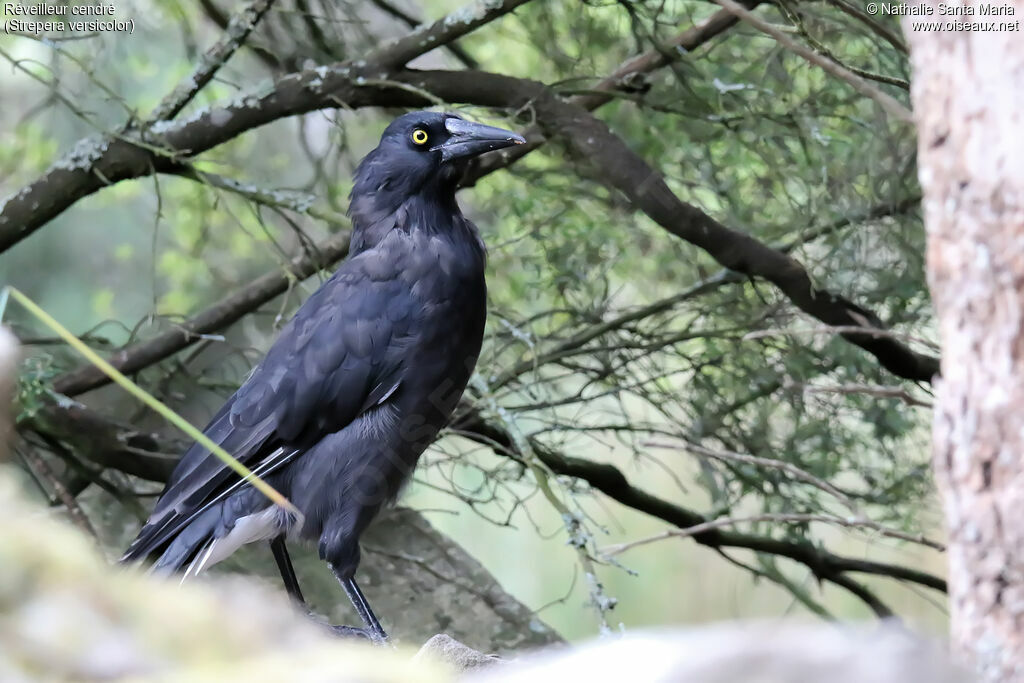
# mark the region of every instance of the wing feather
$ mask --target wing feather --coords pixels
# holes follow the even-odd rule
[[[392,347],[397,340],[406,339],[415,317],[416,303],[399,278],[369,277],[365,271],[366,256],[361,255],[349,260],[303,304],[247,380],[214,416],[203,432],[245,465],[268,473],[286,465],[327,434],[341,429],[362,413],[393,395],[400,383],[402,364]],[[192,521],[243,484],[236,474],[199,444],[194,444],[184,455],[169,480],[151,516],[125,554],[124,561],[146,557],[162,550]],[[379,270],[379,254],[372,263]]]

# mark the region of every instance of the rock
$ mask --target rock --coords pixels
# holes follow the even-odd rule
[[[625,636],[605,638],[577,647],[534,654],[503,666],[480,672],[464,680],[476,683],[563,683],[570,681],[633,683],[800,683],[905,683],[912,680],[933,683],[965,683],[971,679],[954,667],[941,646],[890,624],[877,627],[757,622],[724,624],[694,629],[634,632]]]
[[[428,659],[412,661],[411,652],[334,638],[295,610],[279,591],[270,591],[238,576],[180,585],[175,581],[144,575],[138,569],[113,566],[100,557],[92,541],[76,529],[21,499],[13,472],[0,467],[0,507],[5,513],[0,532],[0,679],[6,683],[26,681],[105,681],[133,678],[188,681],[241,680],[247,681],[420,682],[443,683],[452,680],[452,671]]]
[[[495,655],[485,654],[471,648],[445,634],[437,634],[429,639],[421,648],[412,660],[416,662],[427,660],[440,661],[459,671],[468,671],[495,665],[504,661]]]

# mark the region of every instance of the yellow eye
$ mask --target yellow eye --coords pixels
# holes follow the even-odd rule
[[[415,129],[413,132],[411,137],[413,142],[418,145],[422,145],[426,143],[428,139],[428,135],[426,131],[422,129]]]

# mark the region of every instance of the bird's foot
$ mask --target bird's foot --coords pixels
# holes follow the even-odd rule
[[[345,638],[362,638],[370,641],[376,644],[385,644],[389,641],[387,635],[383,633],[376,633],[369,629],[351,626],[325,624],[325,627],[337,636]]]
[[[388,635],[381,630],[379,633],[370,629],[344,625],[334,625],[326,622],[323,618],[307,608],[306,611],[306,616],[312,620],[315,624],[325,629],[336,636],[344,638],[365,639],[375,644],[386,644],[389,640]]]

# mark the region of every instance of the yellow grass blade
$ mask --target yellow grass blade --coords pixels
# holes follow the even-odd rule
[[[4,295],[0,295],[0,299],[6,303],[6,295],[10,296],[34,316],[53,331],[113,381],[207,449],[278,506],[298,516],[298,510],[280,493],[253,473],[244,465],[170,408],[133,382],[82,342],[56,320],[16,288],[8,286],[4,290]]]

